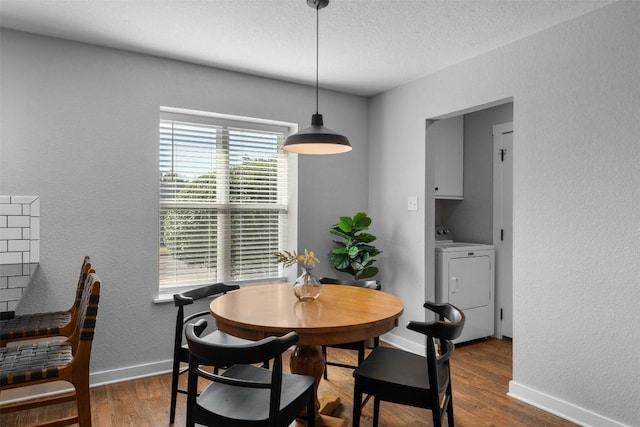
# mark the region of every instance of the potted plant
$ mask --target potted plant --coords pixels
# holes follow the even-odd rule
[[[350,274],[357,280],[371,278],[377,275],[379,271],[377,267],[373,265],[375,261],[374,257],[382,252],[372,245],[370,243],[376,240],[376,236],[367,232],[372,220],[365,212],[358,212],[352,217],[344,216],[340,218],[339,222],[330,229],[330,233],[342,240],[333,240],[334,247],[329,254],[329,258],[331,259],[336,270]]]

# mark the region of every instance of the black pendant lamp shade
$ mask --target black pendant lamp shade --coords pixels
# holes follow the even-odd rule
[[[318,114],[318,45],[316,51],[316,113],[312,115],[311,126],[299,132],[289,136],[286,140],[283,149],[286,151],[294,153],[316,155],[337,154],[351,151],[352,148],[348,139],[344,136],[330,129],[324,127],[322,114]],[[328,5],[329,0],[307,0],[307,4],[316,10],[317,24],[317,45],[319,40],[318,10]]]
[[[347,137],[337,133],[334,131],[323,126],[323,116],[317,113],[312,116],[311,126],[299,132],[288,137],[284,146],[284,150],[294,153],[303,154],[321,155],[330,154],[337,154],[347,152],[352,149]]]

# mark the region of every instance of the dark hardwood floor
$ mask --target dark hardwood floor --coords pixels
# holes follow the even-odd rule
[[[490,339],[485,341],[459,346],[455,351],[452,363],[455,417],[455,424],[459,427],[481,427],[485,426],[508,427],[569,427],[575,424],[506,396],[512,369],[512,342]],[[170,375],[166,374],[98,387],[91,389],[93,421],[93,427],[113,427],[130,426],[143,427],[168,426]],[[405,427],[432,426],[430,411],[382,402],[380,427]],[[351,422],[353,380],[349,369],[329,367],[329,381],[321,381],[320,394],[338,394],[343,406],[335,414]],[[74,403],[67,403],[44,409],[34,409],[0,416],[0,427],[26,426],[68,413],[75,413]],[[329,358],[340,359],[353,363],[355,359],[353,352],[329,348]],[[175,427],[183,427],[185,414],[185,396],[179,395]],[[362,426],[371,426],[372,401],[364,407]]]

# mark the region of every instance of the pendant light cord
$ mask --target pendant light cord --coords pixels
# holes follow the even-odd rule
[[[316,6],[316,114],[319,114],[319,108],[318,104],[319,94],[319,71],[318,73],[319,65],[319,7],[320,9],[319,2]]]

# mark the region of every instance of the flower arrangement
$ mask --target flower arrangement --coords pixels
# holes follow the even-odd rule
[[[286,268],[294,264],[297,264],[304,268],[308,270],[314,268],[319,261],[315,256],[313,251],[309,251],[305,249],[303,254],[298,255],[295,250],[291,252],[287,251],[277,252],[275,255],[277,259],[275,263],[283,263]]]

